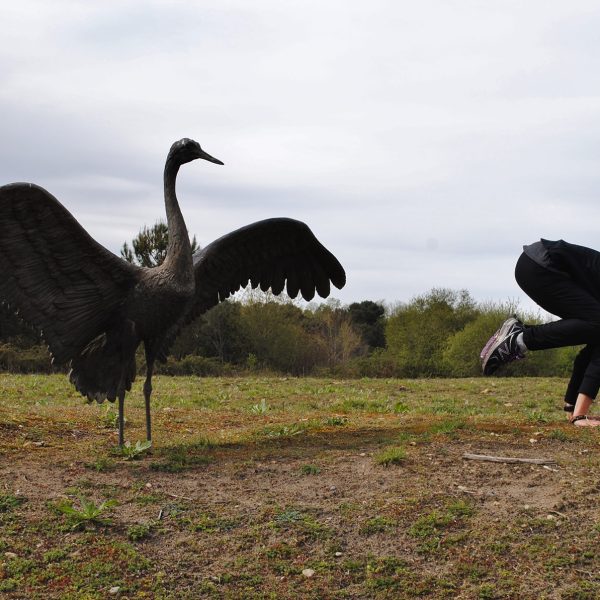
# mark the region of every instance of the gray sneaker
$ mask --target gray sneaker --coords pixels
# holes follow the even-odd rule
[[[487,376],[492,374],[502,365],[517,360],[525,358],[524,354],[520,351],[517,341],[518,335],[524,331],[524,324],[515,317],[509,317],[488,341],[481,352],[480,356],[483,374]]]

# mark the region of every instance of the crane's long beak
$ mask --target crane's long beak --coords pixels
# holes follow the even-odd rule
[[[198,158],[201,158],[210,162],[221,165],[225,164],[221,161],[213,157],[207,153],[203,150],[200,151],[200,157]]]

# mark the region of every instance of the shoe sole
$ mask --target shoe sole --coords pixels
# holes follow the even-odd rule
[[[491,370],[487,370],[489,360],[491,356],[501,343],[503,343],[509,331],[515,324],[519,322],[517,318],[511,317],[504,322],[503,324],[488,341],[481,352],[480,357],[482,365],[482,370],[484,375],[490,375],[497,369],[499,365],[494,366]]]

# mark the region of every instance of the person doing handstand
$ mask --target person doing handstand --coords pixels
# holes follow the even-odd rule
[[[502,365],[525,357],[527,352],[545,349],[586,344],[576,357],[565,395],[565,410],[569,415],[570,422],[577,426],[600,426],[600,419],[587,416],[600,388],[600,252],[560,240],[552,241],[543,239],[524,247],[515,267],[515,278],[522,290],[544,310],[557,316],[561,319],[541,325],[525,325],[515,317],[508,318],[485,345],[480,356],[484,375],[491,375]]]

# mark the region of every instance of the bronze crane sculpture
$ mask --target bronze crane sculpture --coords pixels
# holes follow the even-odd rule
[[[137,267],[116,256],[95,241],[60,203],[43,188],[30,183],[15,183],[0,187],[0,300],[12,307],[24,321],[39,329],[55,363],[70,365],[70,380],[88,401],[118,400],[119,446],[124,442],[124,398],[136,376],[135,353],[140,343],[144,344],[147,368],[144,386],[147,440],[151,441],[150,402],[155,359],[164,360],[178,332],[195,318],[249,283],[279,295],[287,285],[287,292],[293,299],[300,292],[307,301],[316,293],[327,298],[331,282],[340,289],[345,283],[345,273],[339,262],[317,239],[305,223],[287,218],[266,219],[229,233],[192,255],[187,229],[176,196],[176,176],[181,165],[200,158],[220,165],[224,164],[206,153],[197,142],[186,138],[173,144],[167,157],[164,173],[164,197],[169,237],[166,257],[162,265],[152,268]]]

